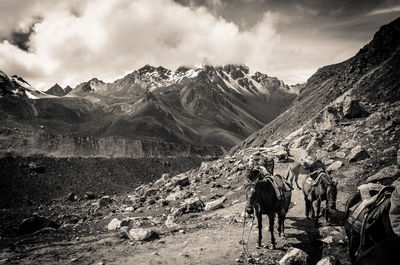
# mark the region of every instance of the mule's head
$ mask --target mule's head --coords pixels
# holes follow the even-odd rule
[[[327,200],[327,205],[329,209],[334,210],[336,209],[337,188],[337,186],[338,182],[336,181],[332,181],[328,184],[326,192]]]
[[[260,172],[257,170],[251,170],[248,176],[247,177],[247,183],[245,184],[246,198],[247,204],[245,209],[248,214],[253,214],[254,210],[254,206],[256,197],[256,185]]]

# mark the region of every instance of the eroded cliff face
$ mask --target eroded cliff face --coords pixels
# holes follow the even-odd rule
[[[6,152],[28,155],[40,154],[44,154],[55,157],[96,157],[115,158],[119,157],[144,158],[177,157],[201,157],[205,159],[209,159],[216,158],[223,154],[224,148],[217,146],[197,146],[186,144],[161,142],[157,141],[140,140],[136,140],[119,137],[109,137],[77,136],[55,135],[49,134],[37,134],[22,138],[18,137],[10,142],[9,137],[4,141],[0,141],[0,148]]]

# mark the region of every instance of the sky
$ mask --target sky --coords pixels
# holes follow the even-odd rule
[[[320,67],[348,59],[372,39],[373,35],[379,28],[400,16],[400,0],[228,0],[0,0],[0,70],[10,75],[16,74],[22,77],[37,89],[44,90],[57,83],[64,87],[68,85],[75,86],[94,77],[111,82],[147,64],[174,69],[182,65],[193,66],[206,62],[212,65],[247,64],[252,72],[258,71],[278,78],[289,84],[304,83]]]

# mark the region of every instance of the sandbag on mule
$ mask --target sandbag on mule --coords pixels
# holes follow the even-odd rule
[[[365,229],[367,229],[375,223],[383,213],[390,205],[390,197],[392,190],[393,192],[393,187],[389,186],[381,189],[378,194],[377,194],[372,197],[362,201],[349,209],[350,214],[348,220],[350,224],[352,224],[354,230],[358,233],[360,233],[362,229],[363,221],[365,224]],[[367,220],[363,219],[367,218]]]
[[[364,200],[368,199],[372,197],[380,191],[380,190],[385,186],[380,184],[374,183],[366,183],[368,184],[363,184],[361,185],[357,188],[360,192],[362,200]]]

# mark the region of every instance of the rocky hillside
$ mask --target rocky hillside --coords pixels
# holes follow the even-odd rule
[[[372,41],[364,47],[353,57],[341,63],[324,67],[318,70],[314,75],[310,77],[306,85],[301,91],[299,98],[295,100],[291,108],[284,112],[279,117],[259,131],[250,136],[234,150],[252,146],[261,146],[268,142],[270,143],[287,135],[303,126],[306,122],[320,114],[331,103],[336,99],[344,94],[351,96],[367,104],[373,104],[398,102],[400,99],[400,83],[398,77],[400,74],[399,62],[400,58],[400,18],[391,23],[381,27],[374,37]]]

